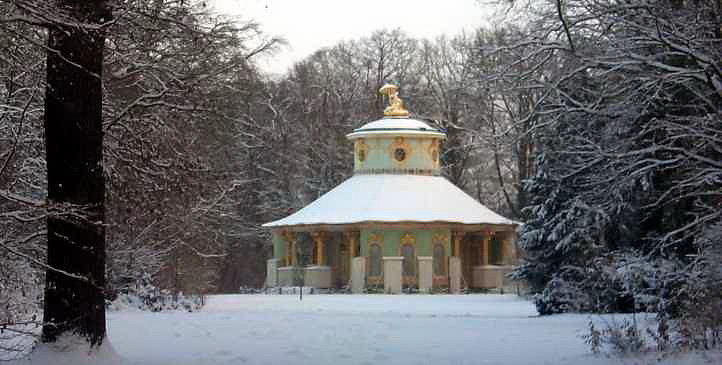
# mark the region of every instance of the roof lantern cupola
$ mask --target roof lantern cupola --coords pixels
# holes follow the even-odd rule
[[[379,93],[386,96],[388,100],[388,105],[385,109],[383,118],[366,124],[347,135],[348,139],[354,141],[354,174],[383,174],[440,175],[440,151],[441,141],[447,136],[440,129],[433,127],[425,120],[410,117],[398,92],[398,86],[391,84],[387,84],[379,89]]]

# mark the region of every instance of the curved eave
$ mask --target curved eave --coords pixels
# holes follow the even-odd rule
[[[412,129],[380,129],[376,130],[371,129],[351,133],[346,135],[347,139],[351,140],[359,138],[380,137],[384,136],[415,137],[437,138],[444,139],[447,137],[444,133],[436,131],[427,131]]]
[[[263,226],[278,231],[302,232],[321,231],[355,231],[363,229],[375,229],[402,230],[419,228],[436,229],[450,229],[455,231],[472,232],[506,232],[515,231],[520,224],[517,221],[510,224],[490,224],[486,223],[468,224],[455,222],[435,221],[431,222],[411,221],[398,221],[394,222],[378,221],[365,221],[361,222],[336,224],[308,224]]]
[[[439,176],[399,175],[355,175],[300,210],[282,219],[262,225],[269,228],[310,226],[326,226],[331,227],[368,224],[397,225],[422,224],[431,225],[489,227],[503,226],[510,227],[516,226],[515,222],[497,214],[481,204],[444,178]]]

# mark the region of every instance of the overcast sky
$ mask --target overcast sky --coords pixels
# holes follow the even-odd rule
[[[343,40],[357,39],[371,34],[374,30],[399,28],[411,36],[421,38],[434,38],[443,34],[454,36],[464,29],[471,30],[483,24],[487,24],[491,13],[490,7],[479,5],[477,0],[335,0],[214,0],[216,12],[224,14],[241,16],[245,20],[253,20],[261,24],[266,33],[283,37],[289,42],[289,46],[271,58],[259,63],[263,70],[272,73],[283,73],[295,62],[300,60],[320,48],[333,45]]]

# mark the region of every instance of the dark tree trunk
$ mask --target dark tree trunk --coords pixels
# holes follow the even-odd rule
[[[85,337],[93,347],[100,345],[106,333],[104,299],[105,273],[104,182],[102,152],[103,137],[102,124],[102,91],[101,78],[105,35],[103,30],[95,29],[91,25],[110,20],[109,14],[104,8],[104,1],[66,0],[58,2],[59,13],[70,14],[78,22],[89,26],[52,25],[49,29],[47,65],[47,82],[45,104],[45,137],[47,161],[49,214],[47,222],[48,240],[47,260],[51,269],[47,270],[44,306],[44,323],[42,337],[43,342],[54,342],[61,333],[69,332]]]

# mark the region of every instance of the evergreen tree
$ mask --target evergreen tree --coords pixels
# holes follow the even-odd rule
[[[540,136],[537,154],[537,174],[525,184],[531,201],[530,218],[520,236],[520,244],[527,256],[515,275],[529,280],[538,296],[538,310],[544,314],[570,310],[601,311],[651,310],[676,318],[689,310],[688,289],[699,288],[689,270],[708,266],[698,264],[707,246],[720,243],[699,239],[720,228],[714,224],[720,220],[721,154],[719,143],[722,130],[722,73],[718,66],[722,60],[718,6],[712,2],[688,3],[638,1],[629,7],[606,2],[575,2],[575,14],[565,14],[561,8],[553,7],[564,23],[563,44],[553,38],[536,46],[525,45],[530,55],[546,54],[548,62],[535,65],[546,69],[545,77],[528,82],[545,85],[547,92],[536,113],[541,123],[534,131]],[[541,19],[540,30],[553,18],[549,14]]]

